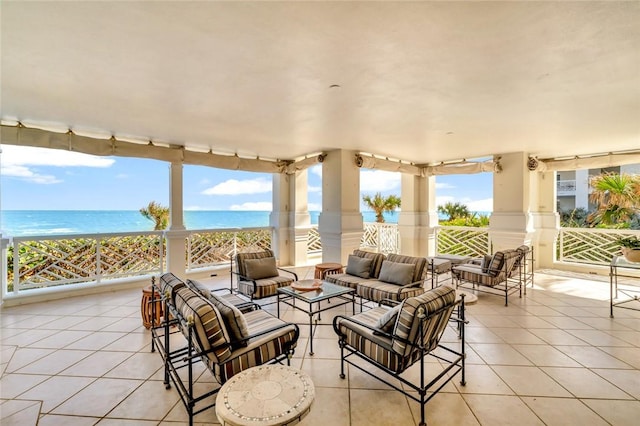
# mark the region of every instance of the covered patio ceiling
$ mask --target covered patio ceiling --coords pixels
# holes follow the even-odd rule
[[[179,145],[191,150],[272,159],[296,159],[304,155],[342,148],[426,164],[512,152],[526,152],[542,158],[560,157],[639,149],[640,138],[640,2],[134,2],[40,2],[4,1],[1,7],[2,119],[88,134],[96,134]]]

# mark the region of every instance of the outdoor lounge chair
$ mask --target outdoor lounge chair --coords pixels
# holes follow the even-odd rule
[[[187,285],[178,285],[178,280],[169,278],[161,281],[167,307],[172,319],[163,323],[163,331],[152,335],[164,362],[164,384],[167,389],[174,384],[189,415],[189,424],[192,425],[194,415],[214,406],[210,399],[219,392],[219,385],[207,386],[207,390],[201,393],[196,392],[194,385],[196,378],[193,367],[195,362],[202,361],[220,386],[238,373],[252,367],[269,363],[281,363],[286,360],[288,366],[296,346],[299,335],[299,326],[281,320],[254,305],[255,309],[244,313],[213,292],[209,300]],[[176,349],[170,348],[176,341],[169,335],[181,332],[186,341]]]
[[[263,252],[239,253],[235,255],[235,263],[237,270],[233,271],[233,266],[234,262],[231,263],[231,290],[234,291],[234,276],[237,280],[237,291],[253,300],[260,299],[277,295],[277,289],[280,287],[285,287],[298,280],[297,274],[293,272],[276,266],[276,260],[272,251],[266,248]],[[290,275],[280,275],[279,271],[284,272]]]
[[[472,263],[457,265],[452,268],[452,272],[456,288],[461,287],[467,287],[475,290],[492,294],[503,294],[505,298],[505,306],[508,306],[508,296],[518,291],[521,298],[522,294],[522,281],[517,268],[518,263],[523,255],[523,251],[513,250],[504,250],[496,252],[493,256],[485,256],[479,264]]]
[[[431,398],[460,372],[461,376],[461,384],[465,386],[464,319],[464,296],[456,302],[456,292],[452,287],[441,286],[415,297],[411,297],[402,302],[389,302],[393,307],[382,305],[350,317],[338,316],[333,319],[334,330],[338,335],[341,354],[341,366],[340,377],[345,378],[345,363],[379,380],[420,404],[421,408],[421,416],[420,425],[425,425],[425,405]],[[442,345],[440,340],[450,320],[457,324],[459,336],[459,349],[452,344]],[[425,378],[425,360],[428,355],[440,361],[444,368],[437,375],[427,382]],[[418,383],[409,379],[413,374],[404,374],[413,364],[418,364],[420,369]],[[402,384],[400,386],[387,379],[398,379]],[[368,368],[362,361],[378,368]],[[457,311],[457,317],[452,316],[453,311]]]

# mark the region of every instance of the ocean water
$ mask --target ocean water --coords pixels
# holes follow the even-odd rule
[[[137,210],[126,211],[58,210],[5,210],[0,212],[0,226],[3,236],[33,236],[102,233],[149,231],[153,230],[153,222],[143,217]],[[185,227],[190,230],[203,229],[264,227],[269,225],[269,211],[185,211],[184,215]],[[364,211],[362,216],[365,222],[375,222],[375,213]],[[397,223],[397,213],[385,214],[385,220],[390,223]],[[317,224],[319,212],[310,212],[312,224]]]

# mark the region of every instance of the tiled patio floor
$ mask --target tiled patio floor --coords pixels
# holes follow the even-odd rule
[[[426,405],[428,425],[523,425],[536,424],[559,425],[637,425],[640,418],[640,312],[617,309],[615,319],[609,318],[609,282],[583,280],[571,277],[537,273],[535,289],[529,289],[521,300],[514,296],[506,308],[501,297],[480,294],[478,303],[468,306],[467,351],[467,385],[463,388],[456,379]],[[116,292],[2,309],[0,345],[0,421],[1,425],[174,425],[187,423],[186,412],[175,390],[164,390],[160,355],[150,352],[150,333],[142,327],[140,316],[140,289]],[[339,350],[331,322],[333,311],[327,311],[314,339],[315,356],[308,356],[308,327],[301,326],[301,338],[292,364],[310,374],[314,381],[317,395],[310,414],[300,423],[304,425],[416,425],[420,417],[417,404],[365,375],[350,369],[345,380],[339,378]],[[217,424],[214,410],[209,410],[195,417],[198,424]],[[283,318],[305,324],[306,315],[286,310]],[[202,388],[212,386],[212,376],[205,370],[200,379]],[[312,278],[313,268],[297,268],[301,278]],[[216,286],[228,286],[227,275],[217,278]],[[444,338],[455,339],[455,332],[451,330]],[[334,311],[343,314],[343,307]]]

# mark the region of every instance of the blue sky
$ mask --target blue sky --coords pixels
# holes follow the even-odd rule
[[[2,145],[0,157],[0,209],[5,210],[137,210],[153,200],[168,206],[169,164],[161,161],[118,157],[100,157],[58,150]],[[185,210],[272,210],[271,174],[232,171],[199,166],[185,165],[183,178]],[[436,178],[438,205],[449,201],[465,203],[471,211],[492,211],[492,173],[482,173],[473,175],[458,175],[440,176]],[[393,194],[400,195],[400,174],[362,169],[361,174],[361,194],[373,194],[378,191],[386,195]],[[321,165],[309,169],[308,179],[309,191],[308,196],[309,210],[321,211]]]

